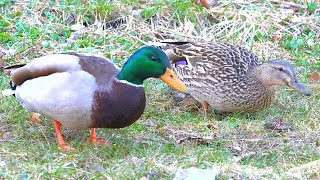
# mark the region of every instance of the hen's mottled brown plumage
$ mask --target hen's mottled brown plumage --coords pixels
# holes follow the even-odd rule
[[[273,85],[287,85],[300,92],[307,95],[311,95],[311,91],[298,82],[296,75],[293,68],[288,62],[279,59],[273,60],[263,64],[259,61],[258,57],[243,47],[222,43],[206,42],[208,43],[189,43],[176,45],[169,43],[164,48],[170,60],[172,61],[174,70],[178,76],[186,85],[190,91],[191,96],[202,103],[208,103],[212,108],[221,112],[255,112],[269,106],[274,100],[274,94]]]

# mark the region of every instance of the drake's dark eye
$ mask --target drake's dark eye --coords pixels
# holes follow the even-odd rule
[[[157,61],[157,58],[155,56],[151,56],[150,59],[153,61]]]
[[[284,71],[282,67],[281,68],[280,66],[279,71]]]

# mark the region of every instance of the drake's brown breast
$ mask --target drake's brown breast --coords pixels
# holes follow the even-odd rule
[[[93,122],[93,126],[96,128],[120,128],[128,126],[135,122],[142,114],[144,110],[146,105],[145,93],[143,87],[132,86],[128,84],[115,81],[114,82],[111,89],[107,89],[99,88],[94,94],[94,101],[92,107],[92,111],[91,118]]]

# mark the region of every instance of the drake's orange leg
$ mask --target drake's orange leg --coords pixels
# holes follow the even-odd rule
[[[54,128],[55,128],[58,141],[58,143],[60,147],[63,151],[75,151],[75,149],[68,146],[67,145],[64,140],[62,136],[61,129],[61,123],[59,121],[55,120],[54,121]]]
[[[205,103],[204,101],[203,106],[205,114],[205,117],[207,120],[208,116],[208,111],[209,105],[206,101]]]
[[[92,128],[91,131],[90,139],[88,140],[90,144],[91,143],[95,145],[109,145],[111,144],[107,142],[97,138],[96,135],[95,128]]]

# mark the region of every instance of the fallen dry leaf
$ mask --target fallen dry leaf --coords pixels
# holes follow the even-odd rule
[[[313,72],[311,73],[310,74],[310,79],[314,81],[320,80],[320,77],[318,72]]]
[[[210,8],[212,6],[216,3],[216,0],[192,0],[197,4],[201,4],[202,6],[206,8]]]
[[[39,124],[43,124],[42,120],[40,118],[41,115],[38,113],[33,113],[31,117],[31,122],[33,122]]]
[[[216,129],[215,125],[213,124],[208,124],[206,125],[208,129],[212,130]]]
[[[20,58],[21,60],[21,58],[17,56],[15,59],[16,63],[16,64],[20,64],[21,62]]]

